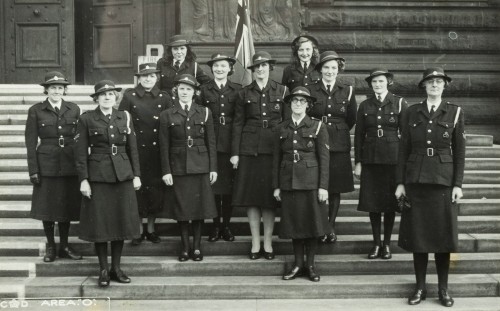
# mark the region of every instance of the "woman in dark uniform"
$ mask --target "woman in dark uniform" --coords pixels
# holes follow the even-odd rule
[[[291,45],[292,52],[291,63],[283,70],[282,84],[287,86],[291,90],[298,86],[307,86],[316,83],[321,80],[321,76],[319,72],[314,69],[319,59],[318,41],[313,36],[303,35],[294,39]]]
[[[232,155],[231,160],[233,167],[238,169],[233,194],[233,206],[246,206],[252,238],[252,246],[249,255],[250,259],[257,259],[261,257],[260,240],[260,219],[262,218],[264,231],[263,252],[264,257],[269,260],[275,259],[272,244],[272,237],[274,226],[275,211],[277,203],[273,196],[272,179],[272,165],[273,135],[274,129],[285,117],[290,115],[289,110],[285,106],[283,100],[288,93],[288,88],[268,78],[275,61],[268,52],[261,51],[255,53],[252,60],[252,64],[248,67],[253,71],[255,79],[251,84],[243,88],[236,103],[233,130]]]
[[[95,109],[82,114],[78,127],[78,133],[76,145],[76,164],[80,182],[80,189],[83,196],[80,219],[80,238],[87,241],[94,242],[100,268],[98,284],[101,288],[109,285],[110,279],[122,283],[127,283],[131,281],[120,268],[120,263],[124,240],[140,237],[139,228],[140,221],[135,190],[139,190],[141,186],[140,175],[140,167],[134,129],[130,114],[126,111],[119,111],[113,108],[118,98],[121,88],[115,87],[114,82],[109,80],[103,80],[94,85],[95,93],[90,95],[99,106]],[[111,241],[111,249],[112,263],[111,270],[108,270],[107,251],[107,241]]]
[[[396,180],[398,184],[395,194],[397,198],[406,195],[411,205],[410,209],[404,209],[402,213],[398,245],[413,254],[416,283],[415,291],[408,301],[410,305],[415,305],[426,299],[426,275],[428,259],[428,253],[434,253],[436,268],[438,276],[438,293],[441,304],[448,307],[453,305],[454,301],[448,293],[448,277],[450,261],[450,253],[458,251],[457,217],[458,209],[456,203],[463,195],[461,188],[464,174],[465,150],[464,114],[460,107],[442,100],[442,94],[445,87],[452,79],[445,74],[442,68],[436,67],[424,71],[419,87],[424,88],[427,94],[427,99],[408,108],[407,114],[402,121],[402,130]]]
[[[156,63],[147,63],[139,65],[139,72],[135,74],[138,78],[138,84],[135,88],[126,90],[119,107],[120,110],[125,110],[129,112],[134,126],[138,148],[141,171],[141,177],[142,187],[136,192],[140,218],[148,218],[147,231],[143,233],[143,227],[141,222],[140,227],[141,237],[132,240],[132,245],[138,245],[145,239],[155,243],[160,243],[160,238],[154,231],[155,215],[162,210],[162,205],[164,186],[161,180],[161,166],[158,134],[159,130],[159,116],[162,111],[172,106],[172,100],[168,93],[160,90],[156,84],[159,70],[156,70]]]
[[[213,220],[214,223],[213,228],[209,236],[208,241],[214,242],[222,238],[226,241],[234,241],[234,236],[229,227],[232,211],[231,199],[232,201],[232,188],[234,177],[234,170],[230,161],[231,149],[232,129],[235,103],[238,97],[238,93],[241,89],[241,85],[231,82],[227,77],[233,73],[233,67],[236,61],[234,58],[221,54],[213,54],[207,63],[214,75],[214,79],[207,83],[201,86],[201,99],[202,105],[207,106],[212,112],[216,140],[218,176],[217,181],[212,188],[214,192],[218,215]]]
[[[358,211],[369,212],[369,216],[374,240],[374,244],[368,255],[368,259],[374,259],[380,257],[384,259],[392,258],[390,247],[391,236],[397,208],[397,202],[393,195],[396,188],[395,177],[399,143],[399,135],[401,128],[401,120],[404,116],[408,105],[403,98],[395,95],[388,91],[388,86],[393,84],[393,74],[382,68],[376,68],[371,71],[369,76],[365,79],[374,92],[374,95],[361,103],[358,110],[355,131],[355,169],[354,174],[360,181],[360,191]],[[381,216],[384,212],[384,239],[382,245],[381,238]]]
[[[330,159],[330,171],[328,193],[329,191],[329,221],[332,228],[332,232],[321,239],[322,243],[332,243],[336,241],[337,237],[335,233],[335,222],[340,205],[341,193],[350,192],[354,190],[354,186],[351,159],[350,154],[351,145],[350,138],[350,130],[354,125],[356,121],[356,112],[357,106],[353,86],[347,85],[342,83],[337,79],[338,73],[343,71],[345,67],[345,60],[333,51],[326,51],[321,54],[319,63],[314,67],[322,74],[322,80],[316,84],[308,86],[312,96],[318,100],[309,113],[310,116],[320,119],[326,124],[329,135]]]
[[[66,93],[68,82],[63,74],[54,71],[46,74],[44,82],[40,84],[44,87],[44,94],[48,95],[45,101],[33,105],[28,111],[25,132],[25,142],[27,150],[28,166],[30,180],[33,184],[32,202],[30,216],[43,222],[44,231],[47,239],[46,253],[43,258],[44,262],[53,262],[56,257],[56,247],[54,235],[54,226],[56,221],[58,222],[60,241],[58,256],[61,258],[79,259],[83,258],[68,245],[70,222],[79,220],[80,210],[80,200],[79,185],[73,156],[74,142],[73,138],[76,133],[76,128],[80,113],[80,109],[76,104],[66,101],[62,98]]]
[[[283,280],[290,280],[302,274],[305,270],[310,280],[316,282],[320,281],[320,277],[315,270],[314,258],[317,248],[318,238],[330,232],[327,215],[327,208],[325,204],[328,198],[329,158],[327,127],[320,121],[306,116],[306,109],[312,105],[315,99],[311,97],[308,89],[304,87],[297,87],[285,98],[285,102],[291,105],[292,117],[281,123],[277,130],[273,153],[273,180],[274,196],[277,200],[282,202],[282,206],[279,237],[283,239],[292,239],[295,261],[293,267],[283,276]],[[304,268],[304,247],[307,255],[307,263]]]
[[[178,260],[182,262],[188,260],[190,256],[194,261],[201,261],[203,257],[201,250],[201,230],[204,219],[213,218],[217,215],[211,184],[215,183],[217,179],[217,154],[212,114],[208,108],[195,103],[194,97],[199,95],[199,85],[194,76],[183,74],[176,77],[175,98],[174,106],[160,114],[160,144],[163,180],[167,186],[173,186],[168,191],[173,191],[173,204],[164,204],[165,213],[167,217],[177,220],[180,226],[182,247]],[[189,221],[192,221],[193,239],[193,249],[189,250]]]
[[[205,74],[203,70],[196,61],[196,55],[192,50],[188,37],[184,35],[175,35],[171,37],[166,49],[164,56],[157,63],[157,67],[160,71],[160,78],[159,85],[160,89],[167,92],[172,96],[173,94],[172,88],[174,87],[174,81],[177,76],[183,74],[189,74],[195,77],[197,81],[201,84],[205,83],[211,80],[209,76]]]

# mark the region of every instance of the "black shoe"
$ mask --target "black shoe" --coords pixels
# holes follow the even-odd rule
[[[44,262],[53,262],[56,258],[56,246],[54,245],[47,245],[46,248],[46,253],[43,259]]]
[[[209,243],[210,242],[214,242],[219,240],[221,236],[221,231],[219,227],[214,225],[213,231],[211,233],[208,238]]]
[[[265,252],[264,250],[263,257],[267,260],[271,260],[275,259],[275,255],[274,252]]]
[[[320,281],[320,277],[319,274],[316,273],[314,266],[309,266],[308,268],[307,266],[307,271],[309,279],[314,282],[318,282]]]
[[[260,258],[261,256],[261,252],[263,251],[259,250],[260,251],[255,253],[251,252],[249,254],[249,258],[252,260],[256,260]]]
[[[155,233],[157,232],[148,233],[150,232],[145,232],[144,235],[146,239],[153,243],[160,243],[161,241],[160,237]]]
[[[58,257],[61,258],[66,258],[76,260],[80,260],[83,258],[81,254],[78,253],[68,246],[59,249]]]
[[[203,253],[202,255],[201,250],[195,250],[191,252],[191,259],[194,261],[202,261],[203,259]]]
[[[381,252],[381,258],[387,260],[392,258],[392,255],[390,250],[390,246],[388,245],[383,245]]]
[[[98,286],[101,287],[105,287],[109,286],[110,282],[110,277],[108,271],[109,270],[103,269],[105,270],[101,270],[100,273],[98,280]]]
[[[443,306],[447,307],[451,307],[454,305],[454,301],[453,299],[448,293],[446,289],[440,289],[438,292],[439,301],[440,301]]]
[[[184,262],[188,260],[189,258],[189,252],[185,251],[183,251],[179,254],[178,259],[180,262]]]
[[[121,269],[117,268],[118,269],[111,269],[109,273],[109,276],[111,280],[116,281],[120,283],[130,283],[131,281],[131,279],[126,275],[124,273]]]
[[[291,270],[284,275],[283,275],[282,279],[285,280],[291,280],[296,278],[297,277],[302,275],[303,274],[303,270],[301,267],[295,266],[291,269]]]
[[[380,257],[381,253],[381,247],[379,245],[375,245],[370,251],[368,255],[368,259],[375,259],[379,257]]]
[[[335,243],[337,241],[337,237],[335,233],[336,232],[333,232],[327,235],[326,236],[326,243]]]
[[[323,244],[327,243],[327,235],[324,235],[320,237],[319,236],[318,241],[319,243],[323,243]]]
[[[144,232],[143,234],[141,234],[139,238],[135,238],[131,240],[131,245],[135,246],[140,245],[145,238]]]
[[[235,237],[230,230],[229,227],[226,226],[222,231],[221,236],[225,241],[227,241],[231,242],[235,240]]]
[[[411,305],[416,305],[420,303],[422,301],[426,299],[427,291],[424,289],[417,289],[412,296],[408,298],[408,304]]]

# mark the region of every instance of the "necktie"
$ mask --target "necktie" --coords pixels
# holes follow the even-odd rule
[[[306,72],[308,67],[306,62],[303,63],[303,68],[304,72]]]
[[[377,95],[377,99],[381,104],[382,100],[382,99],[380,95]]]
[[[435,105],[433,105],[432,104],[431,109],[429,113],[431,117],[432,117],[435,111]]]
[[[56,113],[59,115],[60,110],[59,107],[55,106],[57,107],[54,108]]]
[[[184,107],[184,109],[187,115],[189,113],[189,109],[187,103]]]
[[[331,85],[327,85],[327,90],[329,94],[331,91]]]
[[[177,72],[178,70],[179,72],[180,66],[180,61],[176,60],[174,66]]]
[[[222,90],[224,88],[224,84],[220,84],[220,89]]]

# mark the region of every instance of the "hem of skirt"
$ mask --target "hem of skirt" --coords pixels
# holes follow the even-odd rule
[[[131,240],[135,238],[139,238],[140,236],[140,234],[136,235],[131,235],[124,237],[117,237],[99,238],[89,237],[79,236],[79,239],[90,242],[98,242],[96,243],[113,241],[122,240]]]
[[[69,222],[74,221],[78,222],[80,220],[78,216],[78,218],[69,218],[53,217],[46,215],[31,215],[30,213],[30,217],[37,220],[44,221],[64,222]]]
[[[190,221],[203,220],[212,219],[218,216],[216,215],[212,216],[208,216],[187,218],[175,218],[171,216],[167,216],[166,218],[171,219],[177,221]]]
[[[458,253],[458,249],[457,248],[445,249],[415,249],[408,247],[403,246],[398,244],[399,247],[406,251],[413,253]]]
[[[245,204],[239,204],[235,203],[237,204],[231,204],[231,206],[236,207],[247,207],[245,208],[253,207],[266,208],[271,209],[275,209],[279,206],[263,206],[259,205]]]
[[[331,232],[327,232],[316,235],[307,235],[295,236],[283,235],[279,235],[277,236],[281,239],[302,239],[315,238],[319,238],[330,233]]]
[[[373,210],[363,209],[357,208],[357,211],[371,213],[380,213],[393,212],[397,212],[397,209],[393,209],[379,210]]]

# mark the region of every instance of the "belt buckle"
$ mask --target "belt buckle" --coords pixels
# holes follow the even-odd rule
[[[328,116],[322,116],[322,118],[321,119],[324,124],[326,124],[328,120],[327,117]]]
[[[293,154],[294,161],[295,163],[299,161],[300,161],[300,154],[296,153]]]
[[[225,117],[224,116],[220,116],[219,119],[219,121],[221,125],[225,125],[226,124],[225,121]]]
[[[263,128],[268,128],[268,120],[262,120],[262,124]]]
[[[427,156],[431,157],[434,156],[434,148],[427,148]]]
[[[194,140],[190,137],[188,137],[187,140],[187,145],[190,149],[193,145],[194,143]]]
[[[61,148],[64,147],[64,137],[60,137],[58,140],[58,143]]]
[[[383,133],[383,129],[378,129],[377,131],[377,135],[380,139],[381,136],[382,138],[384,134]]]
[[[113,144],[112,143],[111,149],[111,153],[113,156],[117,154],[118,152],[117,146]]]

